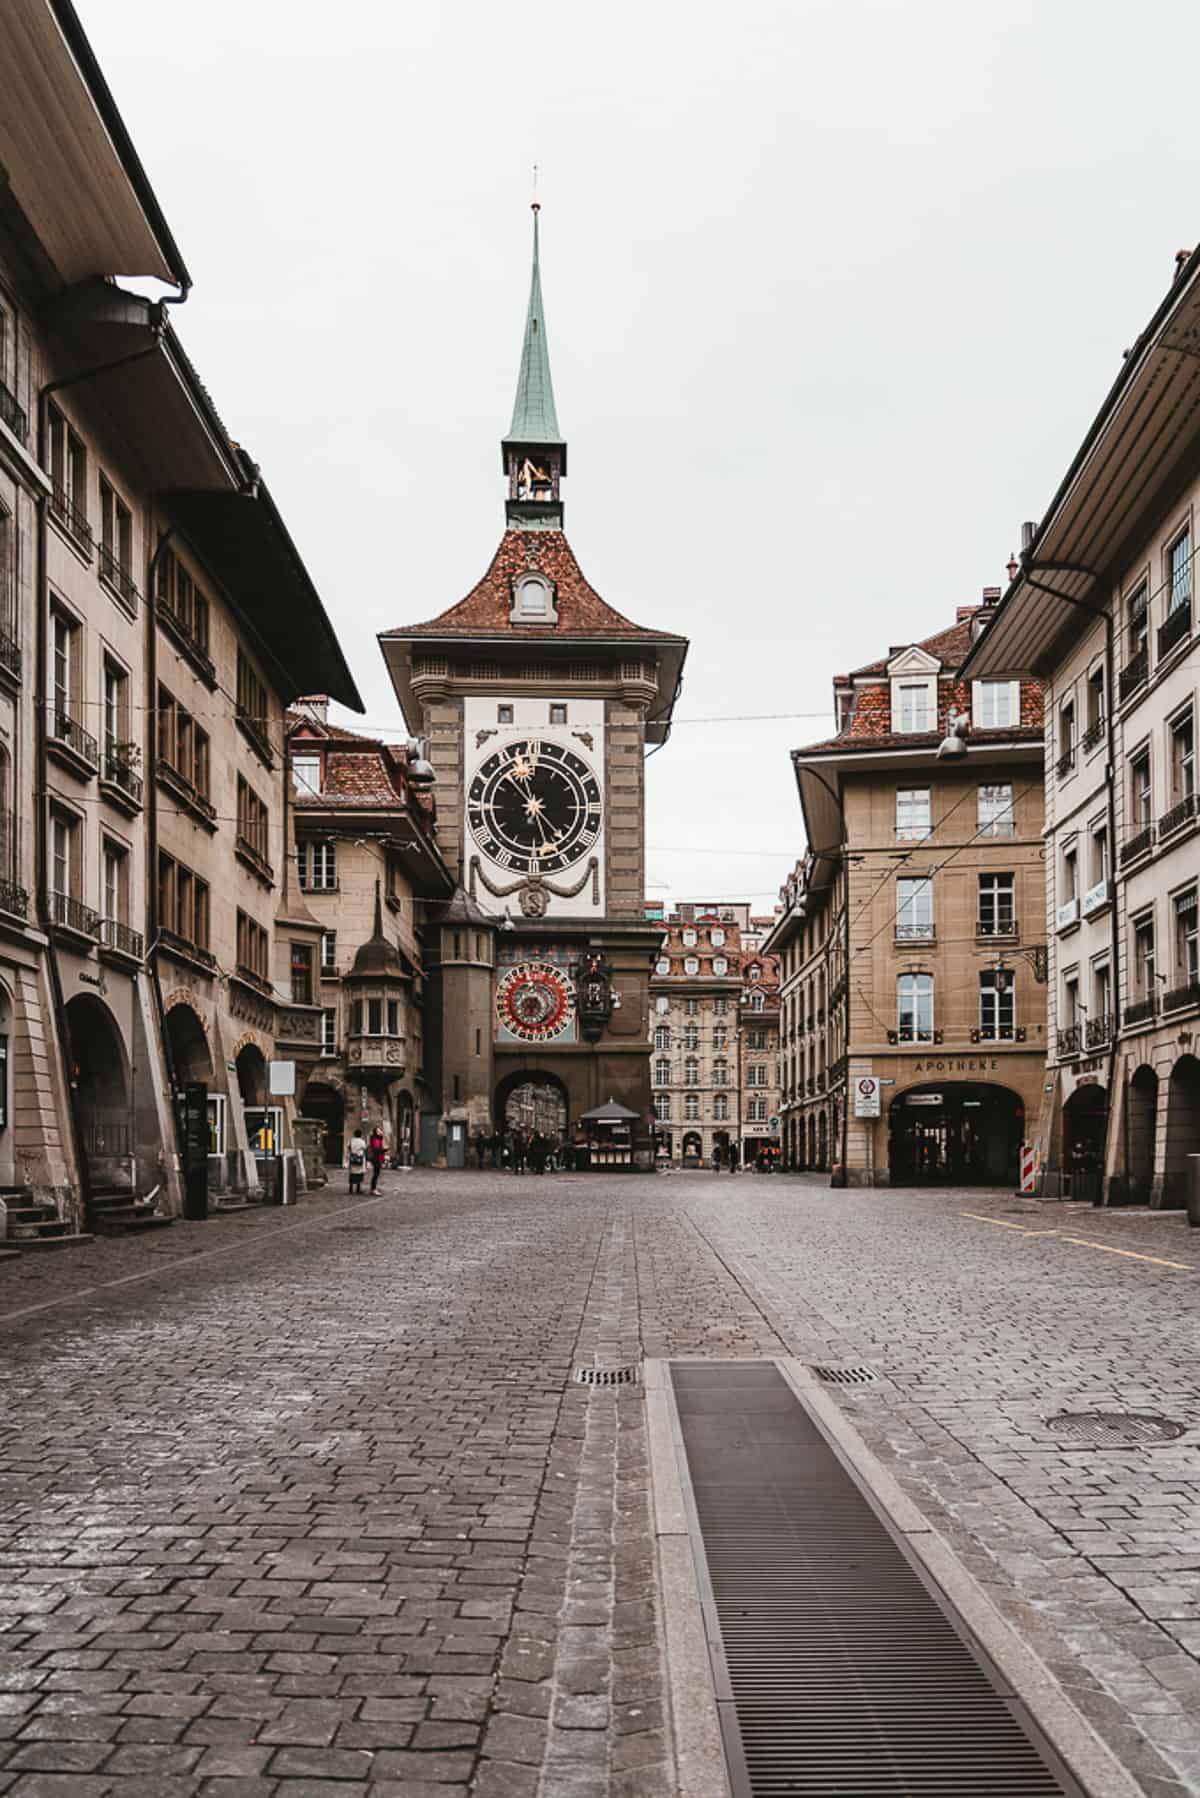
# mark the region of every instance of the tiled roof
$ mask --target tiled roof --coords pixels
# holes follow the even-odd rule
[[[970,620],[963,619],[914,645],[945,664],[958,667],[965,658],[970,645]],[[852,672],[851,678],[860,678],[868,675],[885,673],[889,664],[897,650]]]
[[[396,637],[420,637],[428,634],[544,638],[613,636],[684,641],[673,633],[643,629],[624,617],[599,596],[584,577],[564,533],[558,530],[510,530],[504,535],[485,575],[463,599],[430,621],[384,633]],[[532,569],[545,573],[554,585],[559,622],[545,626],[511,625],[514,578]]]

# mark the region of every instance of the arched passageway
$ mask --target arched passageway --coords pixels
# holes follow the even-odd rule
[[[496,1090],[494,1114],[499,1134],[518,1133],[527,1140],[538,1134],[549,1140],[552,1147],[559,1147],[566,1139],[569,1121],[567,1092],[563,1081],[555,1074],[538,1071],[521,1071],[502,1080]]]
[[[127,1054],[114,1016],[98,997],[80,994],[65,1005],[70,1051],[70,1075],[75,1094],[85,1153],[90,1157],[128,1157],[133,1150]]]
[[[240,1096],[244,1107],[261,1107],[267,1102],[267,1074],[265,1058],[256,1044],[248,1043],[243,1045],[236,1058],[235,1066]]]
[[[207,1037],[198,1014],[188,1003],[178,1003],[166,1012],[166,1032],[175,1086],[181,1087],[192,1082],[210,1082],[213,1072],[213,1065]]]
[[[344,1128],[344,1102],[342,1094],[326,1082],[310,1079],[305,1088],[301,1103],[301,1116],[321,1122],[323,1129],[323,1147],[325,1164],[329,1166],[340,1166],[344,1158],[345,1145]]]
[[[1098,1202],[1102,1180],[1108,1115],[1107,1092],[1101,1085],[1078,1086],[1064,1105],[1062,1166],[1070,1181],[1069,1191],[1072,1197],[1090,1202]]]
[[[1190,1172],[1188,1156],[1200,1153],[1200,1060],[1191,1055],[1184,1055],[1176,1062],[1169,1077],[1165,1128],[1163,1202],[1170,1207],[1186,1205]]]
[[[1142,1064],[1133,1075],[1127,1088],[1127,1150],[1128,1196],[1130,1202],[1145,1203],[1149,1202],[1154,1176],[1158,1106],[1159,1100],[1159,1080],[1154,1068]]]
[[[1024,1111],[1020,1097],[1008,1089],[987,1083],[950,1083],[910,1088],[893,1098],[888,1111],[889,1181],[894,1185],[1001,1185],[1018,1179],[1019,1148],[1023,1133]]]

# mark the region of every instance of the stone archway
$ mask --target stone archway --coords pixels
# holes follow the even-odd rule
[[[568,1091],[565,1084],[557,1074],[541,1070],[518,1070],[502,1079],[496,1089],[493,1113],[498,1134],[520,1131],[526,1138],[538,1133],[560,1143],[566,1142],[570,1123]]]
[[[817,1169],[817,1143],[815,1114],[810,1113],[807,1122],[807,1167],[811,1170]]]
[[[1135,1203],[1148,1203],[1154,1181],[1159,1091],[1159,1077],[1151,1066],[1144,1064],[1134,1072],[1127,1089],[1127,1144],[1128,1200]]]
[[[134,1153],[128,1059],[117,1022],[108,1007],[95,995],[76,994],[65,1006],[69,1046],[70,1071],[85,1153],[91,1165],[100,1160],[125,1159]]]
[[[1105,1144],[1108,1116],[1108,1096],[1104,1087],[1095,1084],[1077,1086],[1063,1107],[1063,1132],[1062,1165],[1070,1180],[1069,1190],[1072,1197],[1098,1203],[1103,1173]]]
[[[1200,1060],[1191,1055],[1183,1055],[1176,1061],[1169,1077],[1164,1149],[1163,1205],[1181,1207],[1186,1205],[1190,1173],[1188,1156],[1200,1153]]]
[[[180,1087],[192,1082],[210,1082],[214,1069],[208,1038],[201,1018],[189,1001],[179,1001],[169,1007],[166,1013],[165,1026],[175,1084]]]
[[[989,1082],[940,1082],[914,1085],[895,1095],[888,1108],[888,1176],[890,1185],[1003,1185],[1018,1178],[1020,1145],[1024,1127],[1024,1108],[1020,1096],[1009,1088]]]
[[[242,1044],[235,1057],[236,1076],[243,1107],[261,1107],[267,1103],[267,1072],[265,1055],[255,1041],[247,1041]]]
[[[819,1115],[817,1130],[817,1165],[821,1171],[828,1171],[828,1119],[826,1113],[823,1109]]]
[[[345,1102],[343,1094],[330,1084],[318,1079],[310,1079],[305,1087],[300,1108],[301,1117],[319,1121],[323,1127],[323,1153],[326,1166],[341,1166],[345,1152]]]

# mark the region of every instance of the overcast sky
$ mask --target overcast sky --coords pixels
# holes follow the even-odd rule
[[[585,574],[605,597],[637,622],[686,633],[692,644],[672,742],[648,764],[649,896],[772,899],[803,842],[787,749],[828,734],[831,675],[940,628],[1002,574],[1022,519],[1041,513],[1129,346],[1200,230],[1193,102],[1200,19],[1195,5],[1084,0],[870,3],[852,0],[499,5],[493,0],[207,0],[202,10],[149,0],[76,0],[196,284],[176,323],[232,432],[258,459],[341,634],[373,728],[400,726],[374,633],[431,617],[462,596],[484,571],[504,525],[499,441],[510,415],[528,287],[530,166],[541,165],[543,277],[558,414],[570,447],[566,526]]]

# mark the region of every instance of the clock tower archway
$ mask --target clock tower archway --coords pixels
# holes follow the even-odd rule
[[[637,1114],[635,1164],[654,1165],[648,985],[662,930],[645,919],[644,755],[666,740],[687,648],[685,637],[640,626],[605,601],[584,577],[565,533],[561,485],[567,471],[567,444],[559,429],[549,364],[535,206],[531,287],[512,422],[500,446],[506,485],[505,530],[488,570],[462,599],[427,622],[382,633],[381,646],[408,725],[425,739],[434,769],[441,845],[468,903],[498,920],[491,1028],[495,1082],[486,1093],[496,1131],[504,1127],[495,1105],[533,1066],[552,1071],[567,1095],[569,1132],[586,1136],[585,1113],[612,1098]],[[427,1069],[445,1118],[452,1119],[473,1070]]]

